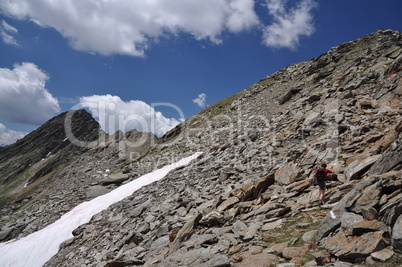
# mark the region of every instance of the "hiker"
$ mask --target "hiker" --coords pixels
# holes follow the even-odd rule
[[[319,198],[319,202],[322,206],[323,202],[323,200],[326,189],[326,185],[327,175],[335,172],[331,169],[333,168],[331,166],[330,169],[326,169],[327,165],[326,163],[322,163],[320,167],[314,171],[314,175],[313,182],[319,186],[320,190]]]

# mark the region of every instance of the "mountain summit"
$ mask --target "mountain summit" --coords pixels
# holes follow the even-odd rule
[[[126,198],[94,216],[90,222],[75,229],[73,238],[61,244],[59,252],[44,266],[267,266],[284,263],[313,266],[339,262],[343,264],[393,265],[401,261],[402,245],[402,81],[402,32],[389,30],[379,30],[374,33],[340,45],[312,60],[291,65],[272,74],[240,92],[208,107],[179,125],[159,139],[151,134],[138,132],[120,133],[110,136],[100,132],[96,122],[86,124],[80,133],[90,141],[97,138],[103,141],[89,147],[79,147],[72,142],[65,146],[63,139],[67,137],[62,128],[58,131],[32,133],[14,145],[1,148],[1,164],[8,167],[2,174],[2,192],[3,199],[0,237],[3,241],[27,235],[46,226],[83,201],[94,198],[155,169],[202,150],[203,155],[189,165],[171,172],[162,180],[141,188]],[[328,163],[335,171],[328,182],[323,205],[318,205],[319,189],[311,183],[312,173],[322,161]],[[12,187],[14,182],[28,182],[27,188]]]

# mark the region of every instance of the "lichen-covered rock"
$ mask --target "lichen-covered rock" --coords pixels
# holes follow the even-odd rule
[[[372,252],[378,251],[386,247],[388,245],[383,238],[383,232],[371,232],[358,236],[351,236],[349,237],[342,233],[336,235],[327,239],[325,243],[325,248],[332,254],[339,258],[344,259],[349,259],[360,258],[369,256]]]

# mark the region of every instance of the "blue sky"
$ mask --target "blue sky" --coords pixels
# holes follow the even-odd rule
[[[9,144],[36,128],[55,115],[72,108],[86,107],[109,133],[117,129],[128,130],[134,128],[145,131],[153,131],[159,136],[182,120],[198,112],[203,108],[238,92],[270,74],[288,65],[316,57],[333,47],[373,32],[379,28],[402,30],[401,0],[371,1],[255,0],[70,0],[56,1],[34,0],[0,0],[0,144]],[[107,119],[114,117],[114,122]]]

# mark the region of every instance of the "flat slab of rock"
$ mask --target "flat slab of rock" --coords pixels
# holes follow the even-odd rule
[[[381,158],[381,155],[372,155],[374,156],[370,156],[365,159],[361,161],[355,161],[353,162],[346,168],[345,173],[348,180],[352,180],[359,179],[361,174],[368,170],[375,162]]]
[[[170,242],[169,250],[169,254],[171,254],[175,252],[179,249],[182,242],[185,241],[190,238],[193,232],[193,230],[199,222],[202,217],[202,214],[198,212],[189,220],[183,226],[178,232],[173,242],[171,244]]]
[[[111,190],[106,188],[102,186],[97,185],[89,188],[89,189],[86,193],[87,200],[88,199],[92,199],[110,192]]]
[[[234,204],[238,203],[239,201],[240,200],[236,197],[231,197],[229,198],[220,204],[218,208],[216,209],[220,212],[224,211],[225,210],[234,206]]]
[[[293,183],[296,179],[300,169],[296,166],[292,164],[290,164],[278,169],[275,173],[275,181],[281,185],[288,185]]]
[[[309,231],[303,234],[302,239],[304,242],[308,243],[312,243],[314,241],[314,237],[317,231],[318,230],[312,230],[310,231]]]
[[[129,179],[129,175],[128,174],[118,173],[116,174],[112,174],[105,178],[101,183],[102,186],[106,186],[112,184],[120,184]]]
[[[282,225],[283,221],[284,220],[280,219],[279,220],[269,223],[264,224],[262,228],[261,229],[262,231],[266,231],[274,229],[279,226]]]
[[[352,233],[354,235],[359,235],[365,232],[369,232],[380,231],[387,232],[389,231],[388,227],[389,228],[386,224],[377,220],[369,220],[371,221],[363,220],[365,221],[361,221],[354,224],[352,228],[353,228]]]
[[[289,248],[285,248],[282,252],[282,257],[283,257],[288,260],[290,260],[294,258],[301,256],[299,255],[304,255],[308,250],[308,248],[304,247],[287,247]]]
[[[384,262],[391,258],[394,254],[395,253],[391,250],[387,248],[373,253],[372,252],[371,256],[374,260],[382,262]]]
[[[350,259],[367,257],[372,253],[383,249],[387,246],[382,236],[384,232],[370,232],[360,236],[355,236],[347,237],[344,233],[340,233],[334,236],[327,239],[325,243],[325,248],[332,254],[341,259]]]

